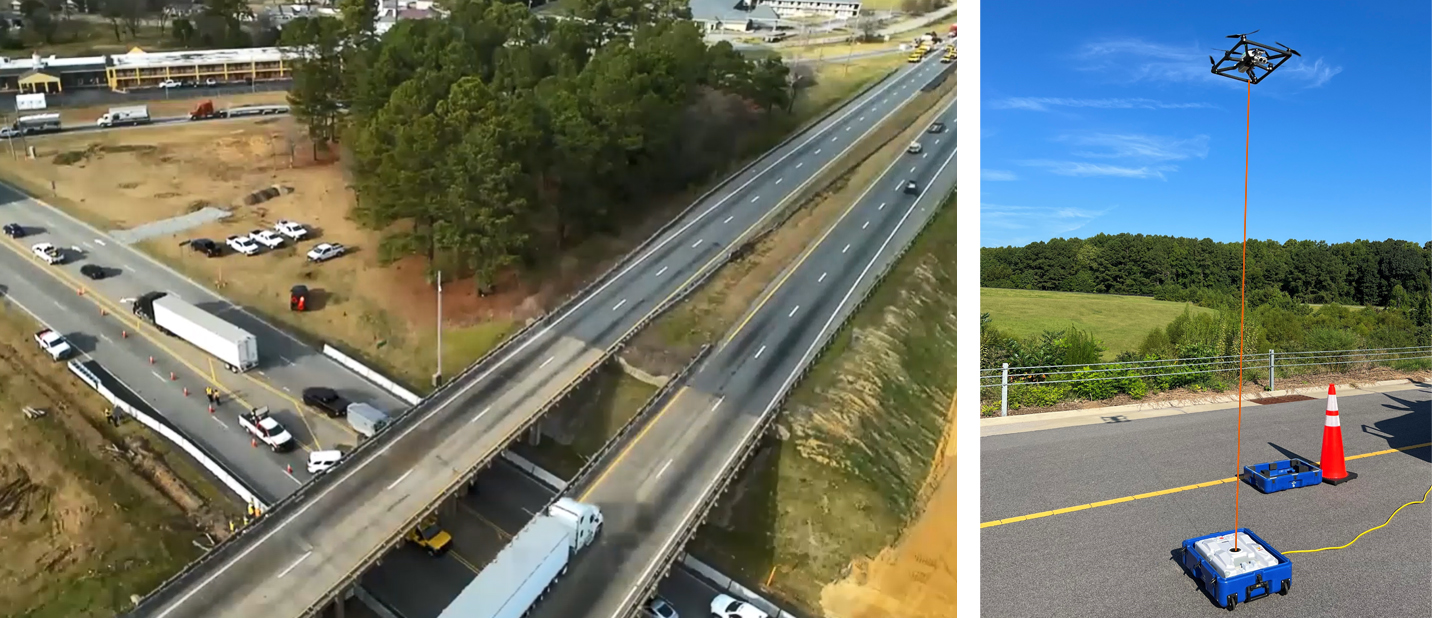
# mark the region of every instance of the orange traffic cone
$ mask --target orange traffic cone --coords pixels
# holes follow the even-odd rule
[[[256,437],[255,439],[251,439],[251,446],[255,448],[257,447],[257,442]]]
[[[1357,475],[1346,470],[1339,413],[1336,396],[1335,385],[1329,384],[1323,441],[1320,464],[1324,482],[1335,485],[1351,480]]]

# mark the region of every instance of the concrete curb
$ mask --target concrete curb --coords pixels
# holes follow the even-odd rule
[[[1108,423],[1110,418],[1117,417],[1119,422],[1131,420],[1231,409],[1237,407],[1238,399],[1237,395],[1217,394],[1206,398],[1129,404],[1114,406],[980,419],[981,437],[1018,433],[1063,427]],[[1335,385],[1340,396],[1345,397],[1420,389],[1432,384],[1432,376],[1408,379],[1385,380],[1365,383],[1354,382]],[[1256,399],[1293,395],[1303,395],[1318,398],[1326,397],[1326,387],[1318,386],[1243,394],[1244,403],[1257,408]]]

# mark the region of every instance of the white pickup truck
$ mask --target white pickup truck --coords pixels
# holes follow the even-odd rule
[[[61,361],[73,354],[74,348],[58,333],[48,328],[37,332],[34,336],[35,340],[39,347],[52,357],[56,361]]]
[[[238,421],[241,427],[255,438],[276,452],[285,452],[293,449],[295,445],[295,440],[277,420],[272,418],[267,407],[261,407],[251,412],[241,413],[238,417]]]

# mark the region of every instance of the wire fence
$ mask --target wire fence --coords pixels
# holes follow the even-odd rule
[[[1237,372],[1241,360],[1246,375],[1267,379],[1266,390],[1276,390],[1276,379],[1280,372],[1285,376],[1313,371],[1299,368],[1321,368],[1335,372],[1432,360],[1432,345],[1395,348],[1282,352],[1274,351],[1237,355],[1113,362],[1090,365],[1051,365],[1011,367],[1008,362],[997,368],[984,368],[980,370],[981,389],[1000,388],[1000,416],[1007,416],[1010,387],[1050,386],[1063,384],[1074,385],[1115,381],[1126,383],[1133,380],[1162,381],[1183,377],[1175,382],[1192,383],[1186,376],[1230,374]]]

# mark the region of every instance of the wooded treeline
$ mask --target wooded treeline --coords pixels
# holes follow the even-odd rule
[[[787,68],[777,59],[749,61],[724,42],[708,47],[691,21],[677,19],[688,12],[683,1],[585,0],[576,6],[576,19],[560,20],[532,15],[525,3],[471,0],[446,3],[450,17],[400,22],[380,38],[373,33],[374,1],[338,0],[342,18],[296,19],[285,28],[280,42],[300,56],[289,101],[317,144],[339,142],[357,200],[354,219],[384,232],[383,259],[421,254],[474,274],[479,286],[487,285],[502,268],[554,254],[573,244],[639,220],[664,197],[711,178],[768,133],[766,121],[789,110],[791,95]]]
[[[1237,242],[1221,243],[1210,240],[1136,234],[1099,235],[1086,239],[1054,239],[1021,247],[981,248],[981,287],[987,287],[1154,296],[1160,300],[1199,301],[1211,296],[1239,298],[1241,247]],[[1322,241],[1292,240],[1284,242],[1248,240],[1247,283],[1250,304],[1260,305],[1283,293],[1296,302],[1386,306],[1404,305],[1432,290],[1432,241],[1422,246],[1412,242],[1388,239],[1384,241],[1359,241],[1331,244]],[[1199,302],[1213,307],[1221,302]]]

